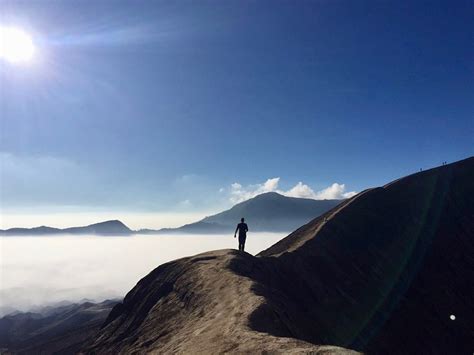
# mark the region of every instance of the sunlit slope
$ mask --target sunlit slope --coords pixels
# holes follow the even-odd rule
[[[440,353],[462,353],[473,350],[473,331],[474,317],[472,303],[474,292],[474,158],[406,177],[383,187],[367,190],[302,227],[256,257],[229,250],[211,252],[179,260],[160,266],[144,278],[128,293],[123,303],[115,307],[103,328],[85,348],[85,352],[192,352],[321,351],[344,352],[349,350],[333,347],[329,349],[318,344],[330,344],[375,354]]]
[[[92,342],[85,347],[84,353],[110,354],[149,353],[178,353],[195,354],[204,353],[213,354],[229,352],[242,352],[271,351],[328,353],[352,353],[335,347],[319,346],[296,339],[279,337],[255,331],[248,322],[253,313],[265,303],[265,299],[254,292],[254,282],[234,271],[234,264],[248,271],[254,268],[260,259],[234,250],[220,250],[178,260],[160,266],[140,281],[127,295],[123,303],[112,310],[104,327]]]

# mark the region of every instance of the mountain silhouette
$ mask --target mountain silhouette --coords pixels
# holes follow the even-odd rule
[[[274,192],[267,192],[237,204],[230,209],[214,215],[206,217],[200,221],[182,226],[178,228],[166,228],[158,231],[148,230],[142,230],[143,233],[186,233],[201,234],[224,233],[232,233],[241,217],[245,217],[252,232],[288,232],[308,222],[312,219],[326,212],[340,203],[343,200],[317,200],[301,198],[287,197]]]
[[[92,235],[130,235],[134,232],[119,220],[111,220],[109,221],[102,222],[81,227],[73,227],[61,229],[48,227],[44,226],[32,228],[13,228],[5,230],[0,230],[0,235],[9,236],[18,236],[27,235],[31,236],[40,235],[68,234],[79,235],[85,234]]]
[[[212,216],[207,217],[200,221],[182,226],[178,228],[164,228],[159,230],[151,229],[141,229],[135,232],[118,220],[112,220],[81,227],[73,227],[60,229],[44,226],[29,228],[12,228],[5,230],[0,230],[0,236],[36,236],[73,234],[78,235],[84,234],[95,235],[121,235],[144,234],[164,234],[173,233],[180,234],[184,233],[191,234],[208,234],[231,233],[235,230],[235,226],[242,216],[247,217],[252,231],[257,232],[288,232],[318,216],[339,204],[343,200],[317,200],[287,197],[273,192],[262,194],[234,206],[230,209]]]
[[[469,354],[474,348],[474,309],[472,305],[474,288],[474,157],[465,160],[408,176],[381,187],[366,190],[298,229],[282,240],[255,257],[235,250],[219,250],[177,260],[161,265],[142,279],[111,312],[101,330],[82,348],[85,353],[181,352],[186,353],[259,352],[286,352],[343,353],[351,351],[318,344],[329,344],[362,351],[369,354]]]
[[[67,354],[76,353],[80,348],[85,340],[89,338],[98,331],[110,311],[117,301],[108,300],[97,304],[87,302],[51,307],[45,307],[35,312],[17,313],[0,318],[0,353],[39,354]]]

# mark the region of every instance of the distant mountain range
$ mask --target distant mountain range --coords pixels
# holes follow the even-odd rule
[[[63,234],[82,235],[112,235],[116,236],[125,235],[131,235],[135,233],[119,220],[112,220],[81,227],[73,227],[62,229],[43,226],[32,228],[13,228],[5,230],[0,230],[0,235],[11,236],[34,235],[59,235]]]
[[[338,205],[343,200],[315,200],[311,199],[287,197],[274,192],[269,192],[257,196],[253,198],[237,204],[230,209],[214,215],[206,217],[200,221],[182,226],[178,228],[168,228],[157,230],[141,230],[137,233],[183,233],[198,234],[229,233],[233,232],[236,226],[240,222],[240,218],[244,217],[249,226],[249,231],[262,232],[289,232],[317,217]]]
[[[338,205],[342,200],[318,200],[288,197],[273,192],[269,192],[257,196],[253,198],[235,205],[230,209],[203,219],[197,222],[185,225],[178,228],[166,228],[157,230],[149,229],[132,230],[119,220],[112,220],[86,226],[61,229],[44,226],[32,228],[13,228],[5,230],[0,230],[0,236],[45,235],[60,235],[64,234],[81,235],[100,235],[104,236],[142,234],[165,234],[169,233],[184,234],[209,234],[232,233],[240,219],[244,217],[249,226],[250,231],[261,232],[289,232],[319,216]]]

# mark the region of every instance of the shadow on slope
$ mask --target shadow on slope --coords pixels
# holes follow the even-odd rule
[[[238,275],[230,270],[230,263],[235,262],[241,273],[249,273],[263,266],[261,259],[233,250],[219,250],[177,260],[160,266],[144,278],[128,293],[123,302],[114,308],[98,334],[84,349],[84,353],[102,354],[159,352],[160,353],[183,353],[272,352],[328,354],[353,354],[354,352],[336,347],[311,344],[297,339],[278,337],[252,330],[248,325],[249,316],[262,304],[263,299],[251,291],[253,280]]]
[[[237,258],[230,263],[231,270],[254,281],[253,291],[265,298],[265,302],[249,317],[252,329],[278,336],[293,337],[317,344],[333,344],[373,353],[470,353],[474,347],[474,309],[471,302],[474,290],[474,215],[474,158],[403,178],[386,186],[366,191],[332,211],[302,227],[262,253],[255,262],[260,267],[244,268]],[[456,320],[451,320],[449,315],[455,315]]]
[[[0,353],[11,354],[70,354],[79,351],[84,341],[94,335],[100,328],[110,311],[117,301],[108,300],[97,304],[89,302],[54,307],[54,306],[45,307],[37,312],[17,313],[0,318]]]
[[[179,352],[278,352],[351,353],[343,348],[315,345],[330,344],[362,350],[370,354],[445,353],[471,353],[474,346],[473,328],[474,312],[472,304],[474,268],[474,157],[460,162],[403,178],[383,187],[365,191],[297,230],[256,257],[231,250],[213,251],[162,265],[141,280],[113,310],[99,333],[85,348],[86,353]],[[451,313],[457,317],[455,321],[450,320]]]

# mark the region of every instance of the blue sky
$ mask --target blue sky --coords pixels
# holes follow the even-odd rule
[[[256,193],[270,190],[317,198],[336,196],[377,186],[418,170],[471,156],[474,150],[473,32],[473,1],[215,1],[109,1],[39,2],[0,1],[0,25],[17,26],[31,34],[36,50],[31,62],[18,64],[0,61],[1,196],[3,225],[32,223],[31,216],[71,212],[71,216],[107,214],[162,214],[158,223],[151,216],[146,226],[166,225],[163,214],[181,214],[189,217],[220,210]],[[52,218],[50,224],[62,224]]]

